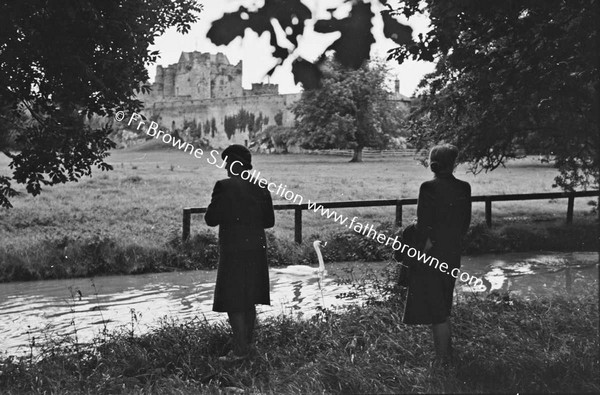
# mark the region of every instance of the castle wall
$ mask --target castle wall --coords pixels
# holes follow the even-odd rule
[[[167,67],[157,66],[155,81],[149,94],[139,94],[139,99],[146,104],[144,112],[148,118],[157,120],[163,130],[173,132],[177,130],[182,138],[190,142],[203,140],[216,148],[223,148],[234,143],[248,145],[256,133],[271,125],[294,126],[294,116],[289,107],[300,98],[300,94],[278,95],[278,85],[267,83],[253,83],[251,90],[243,90],[242,85],[242,61],[233,66],[223,53],[213,54],[196,52],[182,52],[178,62]],[[411,100],[399,94],[399,81],[396,81],[393,99],[401,109],[407,109]]]
[[[256,133],[267,126],[276,125],[276,119],[281,118],[282,126],[292,126],[294,122],[294,116],[289,107],[300,98],[300,94],[282,95],[245,96],[230,98],[203,100],[174,100],[155,103],[143,111],[146,116],[155,118],[163,130],[168,131],[185,131],[192,124],[200,127],[200,135],[189,136],[190,132],[180,134],[184,139],[189,140],[200,137],[209,140],[212,147],[219,148],[224,148],[231,144],[249,145],[251,139],[250,134]],[[227,122],[239,117],[241,113],[255,121],[253,126],[247,126],[242,130],[236,129],[229,137],[226,128]]]
[[[164,96],[175,96],[175,80],[177,68],[176,65],[169,65],[164,71],[164,81],[163,92]],[[153,90],[152,95],[155,96],[155,84],[153,84]]]
[[[211,82],[211,98],[219,98],[238,97],[243,95],[242,82],[242,62],[240,61],[237,65],[233,66],[227,64],[217,63],[213,63],[211,66],[211,73],[212,77]]]
[[[243,93],[245,95],[265,95],[278,94],[278,84],[262,83],[252,83],[251,90],[244,90]]]

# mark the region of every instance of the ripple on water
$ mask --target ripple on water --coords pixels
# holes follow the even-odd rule
[[[80,342],[88,341],[103,330],[105,325],[110,329],[131,325],[133,317],[136,333],[147,331],[165,316],[183,320],[198,318],[210,321],[225,320],[226,314],[212,312],[212,301],[216,271],[193,271],[129,276],[111,276],[87,279],[55,280],[0,284],[0,349],[13,354],[28,353],[30,338],[42,339],[53,334],[77,334]],[[485,284],[480,290],[457,283],[458,292],[508,291],[523,295],[543,295],[566,289],[576,292],[579,287],[597,286],[597,255],[593,253],[555,253],[515,254],[463,257],[462,270],[482,278]],[[301,318],[312,316],[318,307],[341,306],[358,302],[356,298],[337,298],[341,294],[354,294],[349,281],[340,281],[338,277],[360,277],[371,268],[382,269],[386,263],[370,263],[355,262],[346,264],[327,265],[330,272],[321,282],[315,275],[298,275],[288,270],[271,270],[271,306],[259,306],[259,316],[286,314]],[[77,289],[82,294],[81,301],[76,293]]]

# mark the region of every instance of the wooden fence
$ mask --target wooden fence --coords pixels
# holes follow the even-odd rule
[[[565,192],[499,195],[494,195],[472,196],[471,202],[485,202],[485,219],[488,227],[492,228],[492,202],[554,199],[567,198],[567,209],[566,220],[567,224],[571,224],[573,219],[574,203],[575,198],[580,197],[592,197],[600,195],[600,191],[580,191],[578,192]],[[368,207],[395,206],[395,225],[401,227],[402,221],[403,207],[409,205],[417,205],[417,198],[407,199],[373,200],[357,201],[331,202],[316,203],[316,207],[321,206],[324,208],[345,208]],[[302,242],[302,211],[309,209],[307,204],[279,204],[274,206],[274,210],[294,210],[295,214],[295,240],[298,244]],[[182,236],[183,240],[187,240],[190,234],[191,214],[201,214],[206,212],[206,208],[183,208],[183,227]]]
[[[417,157],[417,150],[407,148],[391,149],[379,150],[364,148],[362,154],[363,158],[372,158],[395,157],[408,157],[413,158]],[[328,155],[349,157],[353,156],[353,150],[349,149],[344,150],[342,149],[316,150],[311,150],[299,149],[297,153],[313,155]]]

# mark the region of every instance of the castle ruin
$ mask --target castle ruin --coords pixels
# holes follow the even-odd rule
[[[161,125],[164,130],[177,131],[185,141],[206,143],[215,148],[224,148],[232,144],[250,145],[255,135],[268,126],[294,126],[294,115],[290,109],[291,105],[301,98],[301,94],[279,94],[278,84],[253,83],[250,90],[242,88],[242,60],[235,65],[231,64],[223,53],[212,54],[196,52],[182,52],[178,62],[167,67],[157,66],[155,79],[150,93],[138,96],[145,106],[144,114]],[[394,92],[391,98],[401,106],[408,108],[411,100],[399,93],[399,81],[396,80]]]
[[[138,96],[145,106],[144,113],[163,127],[172,131],[177,130],[186,141],[202,139],[215,148],[223,148],[231,144],[240,144],[248,146],[253,136],[269,125],[292,126],[294,122],[294,116],[289,109],[291,104],[300,99],[300,94],[280,95],[277,84],[253,83],[251,89],[242,89],[242,60],[235,65],[231,64],[225,55],[221,53],[182,52],[178,62],[167,67],[157,66],[155,79],[150,93]]]

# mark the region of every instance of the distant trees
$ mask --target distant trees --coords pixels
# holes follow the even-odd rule
[[[265,116],[260,111],[258,117],[257,115],[242,108],[236,114],[231,116],[225,116],[224,121],[224,130],[229,140],[237,132],[241,132],[247,130],[250,139],[253,139],[255,134],[261,130],[262,130],[263,126],[269,124],[269,118]]]
[[[362,162],[362,149],[367,147],[380,149],[386,147],[391,138],[399,135],[400,123],[406,113],[391,99],[391,95],[386,88],[387,68],[380,62],[371,62],[356,70],[346,68],[331,60],[324,64],[320,88],[305,89],[300,100],[294,104],[292,110],[296,117],[297,138],[302,147],[316,149],[341,148],[350,148],[355,150],[351,162]]]
[[[461,148],[461,161],[470,162],[474,171],[493,170],[511,158],[518,157],[525,147],[549,156],[560,172],[556,184],[568,190],[581,186],[597,186],[600,172],[600,131],[599,127],[600,57],[597,23],[600,18],[600,2],[592,0],[500,1],[486,2],[467,0],[459,2],[407,0],[398,11],[407,16],[422,12],[429,14],[431,29],[415,44],[401,46],[391,55],[400,61],[410,58],[438,61],[436,69],[422,81],[418,109],[411,117],[412,140],[418,148],[425,149],[441,141],[454,143]]]
[[[43,186],[77,180],[84,175],[89,175],[93,166],[103,169],[111,169],[103,160],[114,143],[108,139],[109,128],[92,130],[84,119],[93,115],[110,116],[118,110],[135,111],[142,105],[133,98],[135,93],[149,88],[140,85],[149,79],[145,65],[156,61],[159,52],[148,51],[155,38],[173,26],[185,34],[203,7],[194,0],[83,0],[71,2],[56,0],[0,1],[0,150],[11,159],[12,175],[0,174],[0,206],[11,207],[10,200],[16,193],[11,182],[25,184],[28,192],[34,195],[39,194]],[[19,151],[12,151],[16,145]]]
[[[268,149],[274,149],[276,152],[287,153],[289,148],[297,143],[297,136],[294,128],[277,125],[270,125],[261,130],[254,136],[253,143],[258,145],[259,150],[264,146]]]

